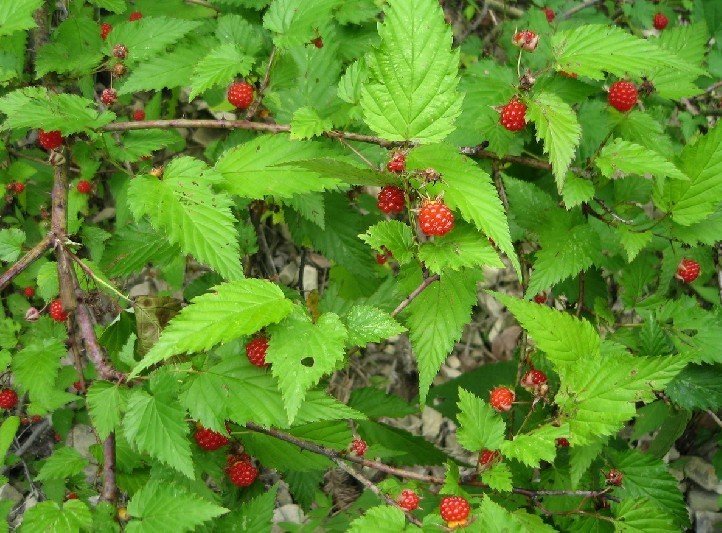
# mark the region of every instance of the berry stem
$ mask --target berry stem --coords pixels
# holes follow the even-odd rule
[[[274,45],[269,56],[268,63],[265,74],[257,93],[256,97],[247,111],[246,115],[246,119],[251,120],[254,118],[262,102],[265,91],[269,84],[271,71],[277,54],[277,49]]]

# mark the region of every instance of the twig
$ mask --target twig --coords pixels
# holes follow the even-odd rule
[[[21,258],[0,275],[0,290],[4,289],[13,279],[31,265],[35,261],[38,259],[52,246],[54,239],[52,235],[48,234]]]
[[[717,82],[716,82],[706,88],[704,92],[708,94],[713,92],[717,89],[721,87],[722,87],[722,80]]]
[[[715,422],[721,429],[722,427],[722,421],[713,411],[708,409],[706,412]]]
[[[584,308],[584,302],[585,280],[585,272],[581,271],[579,274],[578,289],[579,293],[576,311],[575,314],[577,317],[581,317],[582,312]]]
[[[354,478],[388,504],[398,508],[398,504],[387,494],[382,491],[377,485],[360,473],[355,470],[340,458],[334,456],[333,460],[337,465],[341,469]],[[422,522],[415,517],[408,511],[402,509],[408,521],[419,527],[422,527]]]
[[[508,6],[506,2],[501,0],[486,0],[489,5],[504,12],[509,15],[518,18],[522,17],[526,13],[522,10],[511,6]]]
[[[114,502],[117,496],[117,489],[115,473],[116,453],[115,437],[114,433],[110,433],[103,444],[103,455],[104,459],[103,468],[103,485],[101,495],[101,500],[110,502]]]
[[[411,293],[397,306],[391,314],[392,318],[396,316],[401,312],[420,294],[430,285],[440,279],[440,275],[436,274],[427,278]]]
[[[246,114],[246,119],[250,120],[254,118],[261,104],[270,80],[270,75],[277,52],[277,48],[273,45],[268,61],[268,63],[265,74],[257,93],[257,97],[253,101]]]
[[[34,427],[32,433],[28,437],[13,453],[18,456],[24,455],[41,435],[50,428],[50,422],[48,419],[44,419]],[[10,468],[5,465],[0,473],[4,473]]]
[[[98,374],[102,379],[121,382],[125,381],[127,376],[123,373],[115,369],[106,357],[104,349],[100,346],[93,328],[93,321],[86,303],[79,303],[76,309],[76,316],[79,332],[84,342],[86,354],[94,365]]]
[[[75,263],[78,264],[81,269],[97,283],[101,285],[123,300],[132,304],[133,300],[130,299],[113,286],[95,274],[93,270],[84,262],[66,247],[65,248],[66,252]]]
[[[571,8],[558,16],[558,20],[564,20],[570,17],[578,12],[591,6],[599,2],[599,0],[586,0]]]
[[[278,277],[278,272],[276,268],[270,248],[267,241],[263,225],[261,221],[260,213],[259,215],[253,205],[249,205],[249,214],[257,236],[260,249],[263,254],[268,270],[268,274],[276,278]]]
[[[193,4],[208,8],[220,13],[220,9],[217,7],[204,0],[185,0],[185,2],[189,4]]]

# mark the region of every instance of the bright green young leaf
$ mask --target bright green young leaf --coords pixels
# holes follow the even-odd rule
[[[270,489],[265,491],[251,500],[243,502],[237,516],[233,515],[237,513],[227,515],[228,518],[232,518],[232,530],[237,531],[253,533],[265,529],[272,522],[278,489],[278,483]]]
[[[42,502],[26,511],[20,529],[21,533],[31,533],[42,531],[73,533],[90,530],[92,519],[91,512],[86,503],[74,498],[61,504],[50,500]]]
[[[378,135],[389,140],[402,141],[406,140],[426,143],[442,141],[454,128],[454,122],[461,110],[462,95],[457,91],[458,77],[459,49],[452,50],[452,29],[444,23],[444,15],[440,5],[434,0],[390,0],[385,7],[383,23],[379,27],[381,45],[365,57],[371,79],[363,86],[361,100],[366,124]]]
[[[181,254],[180,246],[170,243],[164,234],[154,229],[150,224],[141,223],[139,224],[129,224],[115,231],[107,244],[101,263],[101,269],[111,277],[123,277],[138,272],[149,263],[153,263],[156,267],[162,267],[167,265]]]
[[[316,0],[309,2],[302,0],[274,0],[265,15],[263,21],[264,27],[275,34],[274,41],[276,45],[285,48],[306,43],[314,37],[314,32],[326,22],[330,22],[332,10],[341,3],[341,0]]]
[[[500,492],[511,492],[513,487],[512,480],[512,474],[508,464],[501,462],[496,462],[488,469],[481,472],[480,477],[481,481],[491,489]]]
[[[413,231],[409,225],[395,220],[381,221],[369,228],[364,234],[358,236],[378,253],[382,253],[384,248],[391,252],[395,261],[402,265],[406,264],[412,260],[415,245]]]
[[[133,370],[131,377],[136,375],[145,369],[173,355],[207,350],[219,343],[226,342],[253,333],[270,324],[282,320],[292,309],[291,301],[286,300],[281,290],[276,285],[264,280],[246,279],[215,286],[213,292],[197,297],[170,322],[157,342],[146,356]]]
[[[530,467],[534,468],[538,467],[541,461],[553,462],[557,452],[556,439],[562,437],[569,437],[570,433],[569,426],[565,424],[558,427],[551,425],[545,425],[535,429],[527,433],[517,435],[511,440],[504,440],[500,448],[502,456],[517,460]]]
[[[100,439],[103,440],[119,426],[126,404],[126,397],[125,390],[116,385],[109,382],[97,380],[93,382],[86,392],[86,401],[92,421]]]
[[[503,443],[506,425],[500,415],[483,400],[463,389],[459,389],[459,411],[457,418],[459,425],[456,433],[458,442],[469,451],[477,452],[483,449],[498,450]]]
[[[137,92],[154,90],[159,91],[165,88],[185,87],[191,78],[196,67],[201,60],[205,48],[194,45],[178,46],[171,52],[147,59],[133,69],[124,82],[118,89],[118,95],[131,94]]]
[[[290,126],[291,126],[290,139],[309,139],[322,134],[326,131],[331,130],[333,125],[331,120],[320,116],[315,109],[306,106],[296,110],[293,115]]]
[[[630,175],[668,177],[683,180],[690,179],[672,163],[660,154],[640,145],[617,138],[603,148],[595,162],[597,166],[606,177],[614,179]]]
[[[458,222],[455,228],[441,239],[427,242],[420,245],[418,258],[431,272],[438,273],[447,270],[459,270],[465,268],[488,266],[499,268],[504,268],[504,264],[486,238],[479,234],[473,227]]]
[[[210,88],[220,85],[224,86],[229,84],[237,76],[248,76],[254,61],[252,57],[241,52],[235,44],[227,43],[213,49],[197,63],[193,71],[193,75],[190,81],[191,91],[189,97],[190,101]]]
[[[643,232],[631,231],[625,226],[620,226],[618,230],[618,235],[621,243],[627,255],[627,258],[630,263],[635,259],[641,250],[651,242],[653,236],[652,232],[646,231]]]
[[[569,210],[593,199],[595,192],[594,184],[591,180],[577,176],[573,174],[568,174],[565,179],[562,193],[565,207]]]
[[[12,370],[17,384],[21,390],[29,392],[31,397],[35,401],[45,397],[52,392],[60,366],[61,359],[67,354],[67,350],[63,343],[54,338],[46,338],[29,344],[14,354],[12,362]]]
[[[193,531],[203,523],[225,514],[229,510],[188,491],[185,487],[171,483],[153,480],[142,487],[139,491],[134,494],[127,507],[127,511],[133,519],[127,526],[127,530],[133,533],[149,533],[162,530],[174,531],[179,533]]]
[[[9,228],[0,230],[0,261],[11,262],[15,261],[20,255],[22,251],[22,246],[26,239],[26,235],[24,231],[16,228]]]
[[[628,499],[613,505],[613,511],[615,519],[613,523],[615,532],[622,533],[671,533],[680,531],[680,528],[674,522],[671,516],[658,508],[653,503],[646,499]]]
[[[82,472],[88,463],[88,460],[84,457],[76,450],[70,447],[63,447],[56,450],[45,462],[35,478],[39,481],[58,480],[66,479]]]
[[[381,533],[397,533],[405,529],[406,519],[403,512],[399,507],[387,505],[372,507],[361,516],[355,519],[349,526],[348,533],[366,533],[370,531]]]
[[[0,426],[0,466],[5,462],[6,457],[20,424],[20,417],[10,415],[4,420]]]
[[[477,302],[476,285],[480,278],[480,274],[474,270],[442,273],[440,280],[429,285],[408,307],[408,318],[404,321],[410,331],[409,336],[413,350],[418,362],[420,375],[420,396],[423,403],[430,386],[444,361],[460,338],[465,324],[469,321],[472,308]]]
[[[33,16],[34,12],[44,4],[42,0],[7,0],[0,3],[0,36],[9,35],[14,32],[33,28],[37,26]]]
[[[509,511],[500,505],[491,500],[489,496],[484,496],[478,511],[478,519],[475,521],[478,533],[484,533],[487,531],[504,531],[508,530],[529,533],[552,533],[557,530],[544,522],[539,516],[530,514],[521,509],[514,512]],[[473,523],[471,528],[474,528]]]
[[[344,359],[347,334],[346,329],[338,316],[332,313],[323,314],[315,323],[301,309],[295,309],[293,313],[278,325],[270,327],[270,340],[266,361],[271,364],[271,371],[278,381],[290,422],[294,420],[309,389],[317,384],[324,375],[330,373]]]
[[[128,205],[139,223],[146,215],[156,229],[163,231],[171,242],[180,246],[184,252],[192,254],[199,260],[211,266],[228,280],[241,279],[243,274],[234,224],[235,220],[231,212],[231,200],[227,195],[212,192],[204,163],[189,157],[182,157],[174,160],[167,168],[162,180],[149,176],[139,176],[130,182],[128,193]]]
[[[155,17],[145,16],[137,21],[128,21],[115,25],[105,42],[105,48],[108,56],[112,56],[112,49],[118,44],[123,44],[128,50],[128,55],[124,62],[131,66],[137,63],[142,63],[156,55],[162,56],[164,51],[171,45],[177,42],[183,37],[201,25],[200,21],[185,20],[165,17]]]
[[[576,114],[569,105],[558,96],[552,93],[543,92],[536,95],[530,100],[527,116],[535,124],[537,141],[543,141],[544,152],[549,156],[558,190],[562,190],[565,178],[581,138],[581,128],[578,122]]]
[[[347,341],[350,346],[359,346],[363,347],[370,342],[377,342],[403,333],[407,329],[400,324],[388,313],[370,305],[359,304],[352,307],[343,319],[348,331],[348,339]]]
[[[194,469],[191,457],[190,442],[188,436],[188,426],[185,421],[184,412],[179,403],[171,398],[167,397],[152,396],[141,390],[136,390],[129,396],[127,410],[122,423],[125,435],[129,442],[140,451],[148,454],[192,479],[194,478]]]

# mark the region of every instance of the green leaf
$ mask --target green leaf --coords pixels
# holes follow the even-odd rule
[[[569,425],[565,424],[560,426],[544,425],[527,433],[514,436],[512,440],[505,440],[501,445],[500,450],[503,457],[517,460],[530,467],[535,468],[539,467],[541,461],[553,462],[556,455],[556,439],[562,437],[569,437]]]
[[[579,177],[573,174],[568,174],[565,179],[562,194],[565,206],[568,210],[580,205],[593,199],[595,192],[595,188],[593,182],[588,179]]]
[[[134,390],[129,397],[127,411],[123,420],[124,433],[129,442],[134,445],[140,452],[144,452],[193,479],[194,472],[188,435],[188,427],[184,419],[185,412],[176,401],[168,397],[152,396],[141,390]]]
[[[177,42],[184,36],[200,26],[203,22],[197,21],[158,17],[144,16],[141,20],[124,22],[114,25],[113,29],[105,41],[105,51],[107,56],[112,56],[113,47],[118,44],[123,44],[129,51],[127,57],[124,61],[127,65],[132,66],[137,63],[143,64],[149,59],[163,52],[171,45]],[[130,71],[134,72],[135,68]]]
[[[7,117],[0,127],[3,130],[30,128],[41,128],[47,130],[59,130],[65,135],[100,128],[113,120],[114,114],[109,112],[99,113],[95,102],[77,95],[64,93],[60,94],[52,93],[43,88],[35,87],[28,87],[13,91],[0,98],[0,112],[4,113]]]
[[[673,219],[676,223],[687,226],[702,220],[715,211],[717,205],[722,197],[722,124],[718,124],[715,128],[694,143],[686,145],[680,156],[681,170],[690,178],[689,182],[683,183],[671,182],[667,184],[672,200],[671,214]]]
[[[478,510],[478,518],[474,523],[481,529],[477,529],[480,533],[490,531],[517,531],[527,533],[552,533],[557,530],[547,524],[538,516],[530,514],[520,509],[514,512],[509,511],[489,498],[490,497],[485,495]],[[473,524],[469,529],[475,528]]]
[[[26,239],[26,235],[24,231],[16,228],[9,228],[0,230],[0,261],[11,262],[15,261],[20,255],[22,250],[22,246]]]
[[[303,311],[298,308],[279,325],[269,328],[270,338],[266,359],[271,365],[271,371],[278,381],[290,423],[295,418],[308,390],[317,384],[323,375],[332,372],[345,356],[345,343],[347,336],[347,331],[338,316],[332,313],[325,313],[314,323]]]
[[[106,9],[115,13],[121,13],[126,10],[127,6],[125,0],[89,0],[90,3],[99,7]]]
[[[369,509],[362,515],[351,522],[348,531],[350,533],[365,533],[372,531],[382,533],[397,533],[405,530],[406,517],[401,509],[395,506],[385,505],[380,505]]]
[[[309,139],[315,136],[319,136],[325,132],[331,130],[333,126],[332,121],[328,118],[324,118],[319,115],[316,110],[308,106],[304,106],[296,110],[293,115],[290,126],[291,127],[290,136],[291,139]]]
[[[420,375],[420,397],[423,404],[430,386],[445,359],[451,352],[455,344],[461,337],[464,325],[469,321],[472,308],[477,302],[476,285],[481,277],[477,270],[442,273],[440,280],[429,285],[407,308],[409,313],[406,321],[413,350],[418,362]]]
[[[551,164],[558,190],[562,190],[566,174],[570,166],[577,148],[581,139],[581,129],[575,113],[570,106],[555,94],[542,92],[538,94],[530,101],[527,116],[536,125],[536,139],[543,142],[544,153],[549,154]]]
[[[34,12],[43,4],[43,0],[7,0],[0,3],[0,36],[9,35],[17,31],[25,30],[33,28],[37,26],[33,17]]]
[[[5,462],[6,457],[20,424],[20,417],[11,415],[4,420],[0,426],[0,460],[0,466]]]
[[[674,54],[655,45],[652,41],[637,37],[616,26],[584,25],[573,29],[555,33],[551,39],[552,49],[557,62],[557,69],[598,80],[603,79],[606,72],[622,77],[630,75],[638,78],[652,73],[654,69],[661,67],[675,68],[680,72],[701,74],[705,72],[697,66],[688,63]]]
[[[450,26],[446,24],[441,6],[434,0],[391,0],[385,5],[383,22],[379,27],[381,45],[366,56],[370,79],[362,89],[361,102],[364,113],[364,121],[378,135],[389,140],[427,143],[441,141],[453,131],[455,120],[461,112],[462,95],[457,90],[458,80],[459,49],[452,49],[452,32]]]
[[[195,68],[201,60],[206,47],[195,44],[178,47],[169,53],[159,55],[146,60],[134,67],[123,84],[118,89],[118,94],[123,95],[143,91],[155,90],[159,91],[165,88],[185,87],[192,76]]]
[[[227,513],[229,510],[190,492],[185,488],[175,484],[153,479],[134,494],[127,507],[127,511],[133,519],[128,525],[126,529],[133,533],[146,533],[163,530],[167,531],[184,532],[193,531],[202,524]]]
[[[245,501],[241,506],[240,512],[240,516],[233,517],[232,527],[227,530],[238,531],[246,531],[252,533],[265,530],[272,523],[278,489],[278,483],[269,489],[262,494],[249,501]],[[227,516],[232,517],[232,515]]]
[[[458,153],[456,148],[445,145],[422,146],[411,150],[407,158],[407,168],[421,170],[432,167],[441,174],[442,178],[439,188],[445,202],[451,209],[458,210],[465,220],[473,223],[476,227],[495,242],[497,247],[508,256],[518,275],[521,272],[518,259],[511,240],[508,221],[501,201],[490,176],[470,159]]]
[[[722,380],[716,379],[722,370],[721,366],[703,365],[689,365],[683,370],[668,384],[666,393],[673,402],[683,408],[688,410],[709,409],[716,410],[722,407]]]
[[[572,446],[569,451],[570,473],[570,477],[572,488],[577,488],[580,481],[591,465],[601,452],[604,445],[604,441],[599,441],[586,446]]]
[[[286,135],[258,136],[253,140],[230,149],[221,156],[215,166],[215,170],[224,176],[224,188],[232,194],[253,199],[262,199],[266,196],[285,198],[298,194],[325,190],[335,188],[342,182],[338,180],[319,177],[319,172],[307,170],[294,163],[324,155],[325,151],[320,144],[307,142],[293,141]]]
[[[344,318],[344,322],[348,331],[348,337],[347,342],[349,346],[359,346],[363,347],[370,342],[377,342],[403,333],[406,329],[393,318],[390,314],[375,307],[361,304],[358,304],[353,306]]]
[[[653,176],[666,177],[683,180],[690,179],[672,163],[660,154],[643,146],[617,138],[613,142],[608,144],[604,147],[595,161],[596,165],[605,176],[613,179],[623,177],[630,174],[642,176],[649,175]]]
[[[504,264],[486,238],[479,234],[473,227],[460,223],[442,239],[425,242],[419,248],[418,258],[432,273],[440,273],[447,270],[459,270],[465,268],[488,266],[499,268],[504,268]]]
[[[267,10],[263,20],[263,24],[265,28],[275,33],[274,42],[277,46],[284,48],[307,43],[313,38],[317,29],[322,26],[325,21],[331,21],[331,11],[339,4],[341,0],[316,0],[312,2],[307,2],[303,0],[274,0]]]
[[[45,338],[28,344],[14,355],[12,362],[12,370],[16,383],[21,390],[29,392],[33,400],[46,397],[53,390],[60,366],[60,361],[67,353],[67,348],[59,340],[52,338]]]
[[[371,387],[366,387],[358,389],[354,389],[348,402],[350,406],[364,413],[370,418],[391,417],[391,418],[404,416],[411,414],[417,413],[418,409],[395,395],[389,394],[382,390]]]
[[[690,64],[699,66],[703,64],[707,50],[707,43],[710,37],[705,24],[690,24],[669,28],[661,33],[657,43],[662,49],[668,50]],[[649,78],[655,89],[656,93],[666,98],[674,99],[689,98],[702,93],[703,89],[694,82],[698,77],[697,73],[683,74],[676,69],[670,67],[657,69]]]
[[[565,231],[546,231],[540,238],[541,249],[536,253],[536,259],[527,290],[526,296],[531,297],[550,288],[562,281],[590,268],[599,252],[600,247],[598,234],[587,224],[581,224]]]
[[[104,135],[103,139],[108,150],[111,156],[121,161],[135,162],[155,152],[172,145],[182,144],[183,140],[176,130],[150,129],[146,130],[126,131],[120,139],[110,135]]]
[[[613,506],[613,512],[615,517],[614,524],[615,532],[624,533],[669,533],[678,532],[680,529],[668,514],[659,510],[652,503],[645,499],[636,499],[634,500],[626,500]]]
[[[601,343],[600,338],[593,325],[583,319],[579,319],[569,314],[535,303],[514,298],[508,295],[496,292],[492,292],[495,298],[505,305],[531,337],[539,349],[545,353],[548,360],[554,365],[556,370],[562,375],[585,359],[599,356]]]
[[[480,475],[481,481],[492,490],[503,492],[511,492],[513,488],[512,478],[512,474],[508,464],[500,462],[496,462],[488,469],[481,472]]]
[[[483,449],[498,450],[504,441],[505,423],[498,413],[483,400],[461,388],[459,388],[459,412],[457,419],[459,426],[457,430],[457,439],[460,445],[472,452],[477,452]]]
[[[188,100],[192,100],[198,95],[213,87],[228,85],[237,75],[244,76],[248,75],[254,63],[254,57],[244,54],[235,44],[225,43],[213,49],[197,63],[193,71],[193,75],[190,81],[191,91]]]
[[[671,515],[678,526],[689,526],[689,519],[684,497],[678,486],[676,478],[670,473],[663,461],[649,454],[634,450],[629,450],[612,454],[613,464],[624,476],[624,482],[620,489],[615,491],[623,501],[644,498],[657,507],[658,511]]]
[[[23,533],[31,533],[42,531],[65,533],[75,533],[90,530],[92,523],[91,511],[84,502],[76,499],[66,501],[61,505],[54,501],[44,501],[29,509],[25,512],[20,530]]]
[[[625,226],[619,226],[618,230],[618,235],[621,243],[627,255],[628,261],[630,263],[636,258],[640,251],[648,245],[651,241],[653,236],[652,232],[646,231],[642,232],[636,231],[631,231]]]
[[[292,303],[284,298],[283,292],[276,285],[264,280],[246,279],[234,282],[224,283],[213,288],[214,292],[194,298],[189,306],[183,309],[180,314],[172,319],[157,342],[143,360],[134,368],[129,377],[133,377],[146,368],[176,354],[197,352],[207,350],[219,343],[226,342],[253,333],[270,324],[282,320],[292,309]]]
[[[39,481],[58,480],[66,479],[82,472],[88,464],[88,460],[81,455],[78,451],[70,447],[65,447],[55,450],[51,456],[47,459],[38,473],[35,478]]]
[[[415,242],[413,232],[409,225],[399,221],[393,220],[379,222],[368,228],[367,232],[358,236],[376,251],[380,253],[384,247],[391,252],[395,261],[402,265],[409,263],[413,258]]]
[[[352,185],[369,185],[373,186],[400,185],[401,181],[398,175],[387,172],[383,172],[367,167],[358,166],[342,160],[327,157],[295,162],[299,167],[318,173],[321,177],[334,179],[334,183],[342,182]]]
[[[126,395],[123,390],[117,385],[109,382],[95,380],[88,389],[86,395],[86,401],[89,413],[99,437],[102,440],[106,439],[111,432],[115,431],[121,421],[122,413],[125,409],[126,403]]]
[[[235,219],[231,211],[232,200],[225,194],[214,193],[211,188],[216,176],[204,163],[193,158],[184,156],[175,159],[166,167],[162,180],[149,176],[138,176],[130,182],[128,190],[128,205],[137,221],[147,215],[154,227],[165,232],[171,242],[179,244],[184,251],[193,255],[200,261],[207,263],[227,279],[241,279],[243,274],[235,228]]]
[[[101,48],[102,42],[97,22],[89,18],[77,16],[71,16],[58,25],[57,29],[53,32],[52,41],[39,49],[36,60],[36,74],[38,78],[45,76],[48,72],[63,73],[73,73],[77,75],[81,75],[96,68],[103,58]]]
[[[165,266],[181,255],[180,247],[175,244],[171,244],[164,234],[154,229],[150,224],[142,223],[140,224],[129,224],[117,229],[107,243],[101,262],[101,269],[111,277],[123,277],[141,271],[149,262],[158,267]]]

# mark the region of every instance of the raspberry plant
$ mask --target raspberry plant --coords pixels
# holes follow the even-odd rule
[[[0,2],[0,263],[0,450],[2,479],[19,497],[0,500],[0,514],[21,531],[271,531],[406,531],[681,531],[693,523],[672,469],[681,472],[678,454],[709,454],[720,434],[722,339],[722,126],[718,125],[722,55],[717,0],[652,1],[272,0],[20,0]]]

